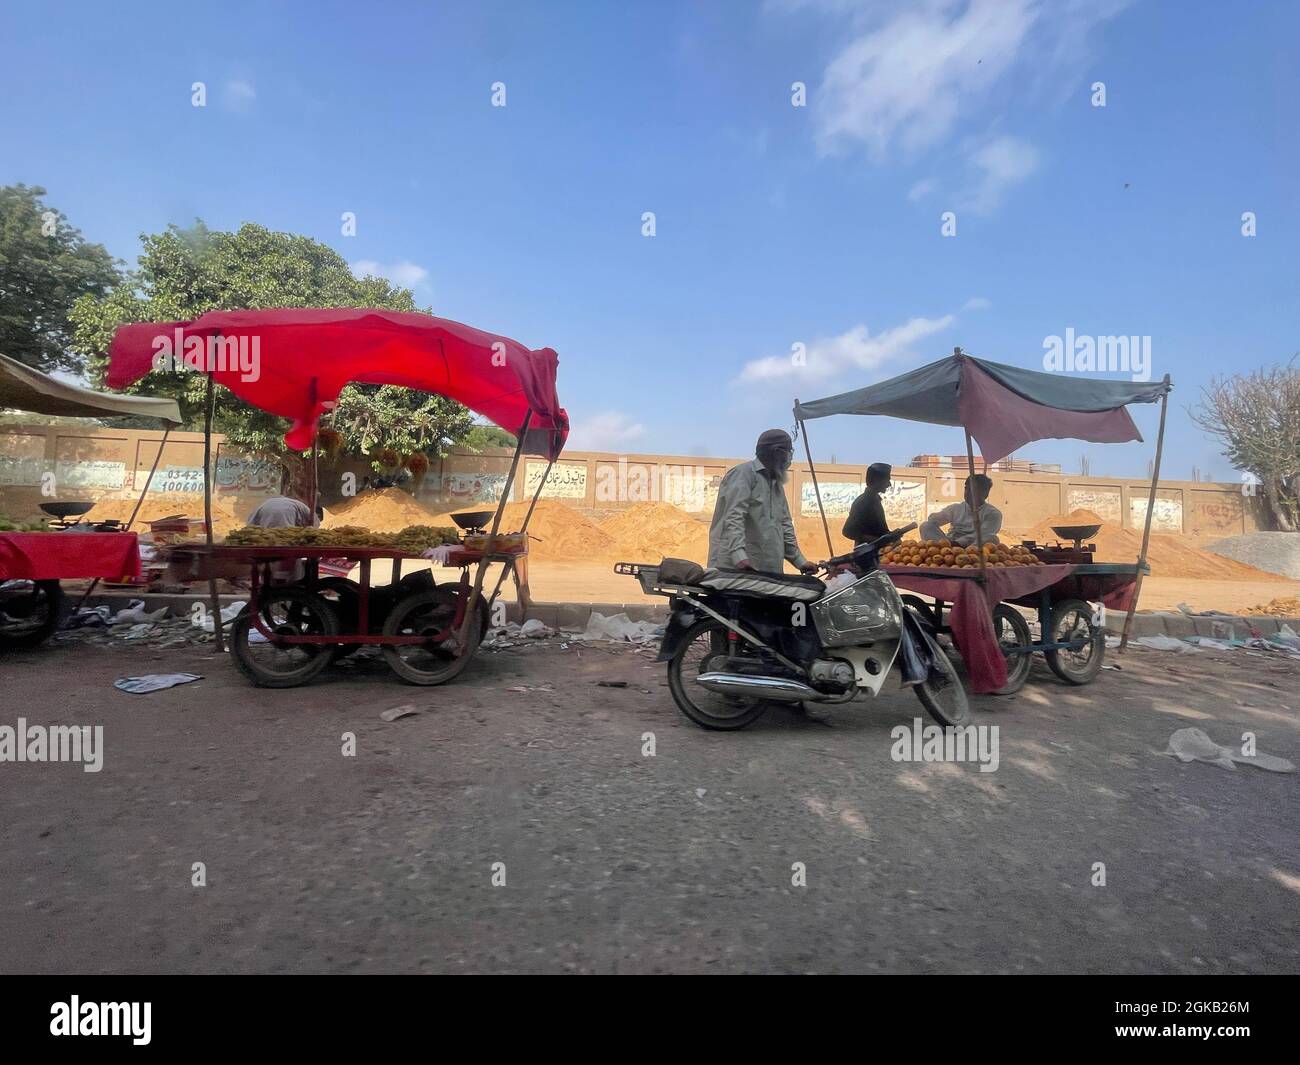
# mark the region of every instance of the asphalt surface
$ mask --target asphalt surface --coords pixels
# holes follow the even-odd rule
[[[1219,973],[1300,971],[1300,776],[1181,762],[1162,753],[1174,729],[1196,725],[1226,745],[1253,731],[1260,750],[1300,763],[1300,663],[1209,651],[1187,656],[1136,650],[1086,688],[1065,688],[1040,665],[1019,697],[975,699],[976,723],[999,726],[1000,767],[892,761],[892,729],[924,714],[906,690],[837,710],[830,727],[777,707],[743,733],[708,733],[687,722],[670,702],[662,668],[628,645],[561,645],[558,639],[482,655],[446,688],[407,687],[367,658],[299,690],[259,691],[199,645],[177,649],[67,642],[0,658],[0,723],[103,725],[104,766],[97,774],[69,764],[0,763],[0,972],[1091,972]],[[202,682],[142,696],[114,690],[116,677],[178,670],[204,674]],[[422,712],[387,723],[380,712],[409,702]],[[195,862],[204,863],[207,886],[192,886]],[[356,734],[356,756],[343,756],[344,733]],[[807,886],[792,884],[801,862]]]

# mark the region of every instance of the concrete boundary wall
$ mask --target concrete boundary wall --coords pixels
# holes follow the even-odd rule
[[[40,517],[39,502],[133,495],[142,486],[162,437],[160,430],[119,430],[70,426],[13,427],[0,428],[0,513],[18,519]],[[543,494],[600,516],[645,501],[667,501],[705,518],[712,512],[718,484],[727,469],[747,459],[676,455],[566,451],[552,472]],[[1008,529],[1026,529],[1048,516],[1083,507],[1122,527],[1141,530],[1148,499],[1149,481],[1048,473],[994,472],[992,500],[1003,512]],[[506,484],[512,452],[489,448],[480,454],[459,450],[433,462],[415,495],[436,512],[473,507],[496,500],[507,489],[514,500],[528,499],[546,467],[540,459],[524,457],[511,485]],[[1258,509],[1237,483],[1168,481],[1161,483],[1152,529],[1205,539],[1225,537],[1259,529]],[[923,519],[929,512],[961,499],[964,475],[960,469],[895,466],[887,509],[894,524]],[[265,497],[280,490],[277,466],[248,458],[214,434],[218,495],[244,517]],[[180,432],[170,436],[152,490],[193,493],[201,507],[202,479],[202,435]],[[865,483],[865,464],[819,464],[818,477],[829,517],[840,520]],[[321,494],[326,506],[343,498],[344,474],[352,473],[358,486],[371,471],[363,460],[321,465]],[[817,508],[807,464],[796,462],[787,491],[793,514],[816,519]]]

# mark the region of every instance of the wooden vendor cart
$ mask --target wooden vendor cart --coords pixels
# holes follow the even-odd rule
[[[77,518],[93,508],[93,501],[52,501],[41,504],[41,510],[62,520],[57,531],[0,531],[0,650],[33,647],[43,642],[61,625],[65,601],[61,581],[113,579],[140,574],[139,537],[130,530],[150,485],[172,428],[183,423],[177,403],[173,400],[101,393],[64,382],[0,354],[0,407],[51,416],[100,418],[130,415],[158,420],[164,427],[163,436],[133,512],[125,527],[117,528],[115,522],[93,527],[67,518]],[[93,582],[80,601],[89,595]]]
[[[834,551],[806,430],[806,420],[840,414],[888,416],[964,429],[969,474],[976,474],[973,441],[979,443],[985,468],[1034,440],[1071,438],[1103,443],[1143,440],[1126,407],[1135,403],[1161,403],[1160,424],[1141,551],[1135,563],[1093,563],[1091,559],[1004,568],[988,566],[979,522],[975,522],[976,569],[882,566],[899,587],[935,597],[936,607],[912,598],[937,629],[949,629],[960,650],[975,692],[1006,694],[1021,688],[1031,666],[1030,653],[1042,652],[1054,672],[1068,683],[1087,683],[1101,669],[1105,639],[1090,603],[1094,600],[1126,613],[1120,647],[1125,645],[1140,591],[1159,477],[1170,378],[1155,382],[1134,382],[1034,371],[976,358],[956,348],[953,355],[878,384],[806,403],[795,400],[794,414],[805,448],[829,551]],[[1041,637],[1032,641],[1027,622],[1009,603],[1038,610]],[[949,626],[943,620],[943,603],[952,603]]]
[[[319,493],[316,441],[320,416],[333,408],[348,383],[398,385],[455,399],[518,437],[504,489],[480,550],[454,549],[446,563],[461,568],[460,580],[440,586],[428,578],[401,577],[401,562],[420,557],[388,546],[229,546],[213,544],[210,519],[211,467],[205,461],[205,507],[209,514],[207,544],[182,548],[196,577],[208,576],[213,618],[221,618],[214,576],[233,563],[250,567],[252,589],[249,604],[230,628],[235,662],[255,685],[284,688],[306,682],[344,654],[368,644],[379,645],[393,670],[410,683],[439,684],[459,674],[475,651],[487,624],[487,610],[508,573],[519,579],[528,523],[547,478],[541,478],[513,546],[503,547],[501,520],[522,454],[546,457],[548,475],[567,438],[568,418],[556,395],[557,356],[551,348],[530,350],[515,340],[428,315],[365,309],[333,308],[210,312],[190,322],[135,324],[119,328],[111,345],[108,382],[121,388],[155,371],[156,337],[175,337],[189,371],[208,375],[206,439],[210,439],[214,384],[218,382],[249,403],[293,421],[284,439],[289,448],[313,450],[310,509],[314,514]],[[347,558],[360,564],[360,581],[318,576],[321,558]],[[220,357],[231,343],[260,354],[252,375]],[[304,579],[275,584],[270,577],[273,562],[302,561]],[[387,589],[371,588],[370,567],[377,558],[391,560],[394,577]],[[490,565],[503,566],[491,595],[482,595]],[[222,625],[213,628],[221,649]]]

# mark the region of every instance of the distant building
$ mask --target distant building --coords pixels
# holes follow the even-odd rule
[[[1009,457],[987,465],[990,472],[1011,472],[1060,474],[1063,468],[1058,464],[1033,462]],[[908,465],[915,468],[951,468],[964,469],[968,467],[968,457],[964,454],[951,456],[927,454],[913,457]],[[974,461],[977,471],[983,471],[985,468],[982,456],[976,455]]]

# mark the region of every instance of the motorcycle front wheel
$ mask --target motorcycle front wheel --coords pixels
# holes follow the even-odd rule
[[[738,730],[760,718],[766,709],[766,702],[757,698],[730,696],[704,688],[694,679],[713,668],[713,664],[728,656],[728,628],[713,618],[705,618],[688,629],[668,665],[668,682],[671,694],[679,709],[697,725],[709,730]]]
[[[934,665],[925,681],[913,686],[915,693],[929,714],[943,726],[964,726],[970,722],[969,702],[963,685],[956,671],[942,649],[935,646],[932,650],[934,658]]]

